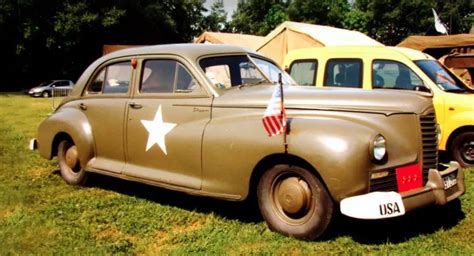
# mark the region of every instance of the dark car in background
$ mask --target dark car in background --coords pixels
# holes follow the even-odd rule
[[[74,84],[71,80],[53,80],[42,83],[36,87],[33,88],[28,91],[28,94],[33,97],[40,97],[63,96],[67,96],[73,88]]]

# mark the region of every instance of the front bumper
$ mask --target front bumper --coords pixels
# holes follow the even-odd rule
[[[42,92],[35,92],[29,91],[28,94],[33,97],[37,97],[41,96]]]
[[[404,206],[407,211],[435,204],[436,205],[443,205],[459,197],[465,193],[464,173],[457,162],[451,162],[449,167],[443,171],[439,171],[434,169],[429,169],[428,180],[426,185],[422,188],[401,193]],[[450,176],[456,175],[455,184],[451,183],[451,187],[445,189],[445,179]]]
[[[372,192],[367,194],[346,198],[341,201],[341,212],[345,215],[356,218],[365,219],[379,219],[395,217],[403,215],[407,212],[415,209],[425,207],[429,205],[443,205],[459,197],[465,193],[464,173],[457,162],[451,162],[448,168],[442,171],[434,169],[429,169],[428,180],[424,187],[400,193],[392,192]]]

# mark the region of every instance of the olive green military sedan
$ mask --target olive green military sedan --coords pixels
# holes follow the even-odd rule
[[[237,201],[256,196],[262,214],[270,229],[291,236],[304,239],[315,239],[324,233],[338,204],[342,213],[355,218],[376,219],[400,216],[413,209],[434,204],[442,205],[459,197],[465,190],[463,172],[454,161],[448,166],[438,166],[436,121],[430,94],[395,91],[368,91],[357,89],[324,89],[292,85],[292,80],[272,61],[256,53],[235,46],[178,44],[135,48],[114,52],[95,61],[81,76],[70,96],[39,126],[37,140],[32,141],[32,148],[38,148],[41,156],[48,159],[58,156],[61,174],[66,182],[73,185],[84,184],[89,171],[193,194]],[[270,123],[261,122],[267,108],[275,110]],[[283,86],[278,85],[279,77]]]

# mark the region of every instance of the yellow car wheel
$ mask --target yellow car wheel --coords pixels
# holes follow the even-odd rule
[[[457,136],[454,140],[452,146],[452,151],[451,149],[453,159],[457,161],[463,167],[474,167],[474,132],[466,132]]]

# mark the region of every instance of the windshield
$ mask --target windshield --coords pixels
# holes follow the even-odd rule
[[[258,66],[262,72],[264,72],[267,77],[274,83],[279,83],[278,78],[279,74],[282,74],[282,83],[285,84],[289,84],[293,85],[297,83],[292,79],[290,75],[284,71],[274,64],[270,62],[256,57],[251,57]]]
[[[230,88],[236,86],[251,85],[255,85],[263,83],[273,83],[278,82],[278,74],[282,73],[282,82],[292,84],[291,78],[283,71],[274,64],[265,60],[257,58],[252,58],[247,55],[235,55],[233,56],[211,57],[200,60],[200,65],[209,81],[217,88],[224,89]]]
[[[428,75],[431,80],[439,87],[445,91],[450,92],[457,92],[461,93],[466,92],[473,92],[466,86],[465,86],[463,82],[449,72],[449,70],[438,62],[433,60],[419,60],[414,62],[417,64],[424,73]]]

